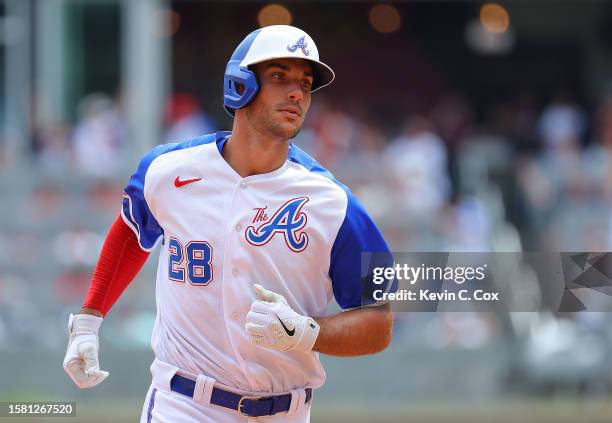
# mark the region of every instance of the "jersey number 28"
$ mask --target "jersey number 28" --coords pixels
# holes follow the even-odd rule
[[[212,255],[212,247],[205,241],[192,241],[186,244],[184,248],[178,239],[171,237],[168,246],[169,251],[168,278],[174,281],[181,282],[185,282],[185,273],[187,270],[187,277],[190,283],[194,285],[207,285],[213,278]]]

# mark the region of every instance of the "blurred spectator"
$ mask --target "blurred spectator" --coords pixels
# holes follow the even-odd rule
[[[595,182],[601,190],[601,194],[607,201],[612,202],[612,94],[603,100],[595,112],[594,121],[595,144],[588,148],[585,154],[587,163],[587,169],[595,180]]]
[[[337,166],[344,158],[351,146],[351,140],[357,129],[357,124],[352,117],[341,111],[336,109],[332,109],[321,118],[318,137],[320,137],[318,156],[331,168]]]
[[[126,131],[124,121],[115,103],[104,94],[95,93],[89,95],[82,100],[78,108],[79,120],[76,124],[73,135],[73,142],[77,169],[84,174],[96,178],[110,178],[116,175],[117,170],[121,169],[123,161],[121,152],[125,142]]]
[[[544,110],[541,115],[538,122],[538,131],[545,148],[553,151],[569,149],[573,150],[580,145],[580,141],[586,130],[586,121],[584,113],[581,107],[577,104],[566,93],[560,93],[555,98]]]
[[[216,131],[217,126],[213,119],[204,112],[195,96],[183,93],[177,93],[172,96],[166,105],[166,115],[167,131],[165,137],[164,142],[181,142],[198,136]]]
[[[71,151],[69,139],[70,128],[59,125],[51,124],[34,129],[34,144],[37,154],[37,164],[43,169],[52,173],[61,174],[69,166],[71,158]]]
[[[489,215],[489,211],[484,203],[476,198],[466,196],[458,199],[447,207],[441,216],[441,220],[437,226],[443,241],[440,251],[473,252],[482,252],[491,251],[491,220]]]
[[[612,92],[604,97],[595,113],[594,120],[594,131],[596,143],[585,152],[585,166],[593,179],[593,183],[597,188],[601,197],[601,201],[608,211],[608,218],[606,246],[605,250],[609,251],[612,250]]]
[[[379,127],[372,123],[363,121],[358,124],[358,129],[352,142],[352,146],[350,153],[355,160],[365,165],[369,164],[378,167],[380,159],[381,152],[386,148],[387,140]]]
[[[394,185],[403,201],[403,208],[411,213],[422,216],[432,216],[440,210],[448,199],[450,191],[450,184],[447,171],[447,153],[445,144],[438,135],[434,132],[430,121],[421,116],[413,116],[406,122],[404,130],[400,136],[392,141],[384,153],[386,168],[391,172]]]
[[[60,175],[70,167],[72,159],[72,150],[70,142],[70,138],[72,130],[72,126],[63,121],[56,115],[57,109],[51,106],[49,98],[41,92],[34,92],[29,98],[27,105],[27,113],[28,131],[31,137],[31,146],[36,164],[38,166],[46,172],[51,174]]]
[[[535,247],[553,251],[584,250],[594,247],[593,240],[586,237],[593,222],[601,220],[598,205],[600,200],[593,172],[595,163],[582,150],[582,140],[587,128],[586,116],[581,106],[564,93],[560,93],[543,109],[537,124],[537,129],[543,151],[536,157],[519,162],[517,177],[526,199],[529,217],[529,229],[537,231],[540,239]]]
[[[516,149],[531,152],[535,150],[539,147],[537,140],[537,133],[536,128],[539,115],[538,104],[538,97],[532,93],[524,91],[519,93],[510,101],[500,101],[486,106],[484,110],[484,120],[480,126],[480,129],[491,135],[510,139]]]
[[[448,152],[448,166],[451,184],[453,193],[457,193],[461,184],[459,166],[456,159],[458,150],[467,137],[473,133],[474,127],[474,112],[472,103],[466,97],[461,94],[455,93],[449,93],[442,96],[433,108],[430,114],[430,118],[436,131],[447,146]]]
[[[520,92],[515,98],[513,102],[513,117],[510,136],[518,142],[520,146],[531,148],[536,142],[536,124],[538,116],[538,99],[533,93],[527,92]]]
[[[444,94],[431,111],[431,120],[437,132],[444,141],[448,144],[451,151],[459,144],[472,132],[474,123],[474,114],[472,106],[468,99],[461,94],[453,93]]]

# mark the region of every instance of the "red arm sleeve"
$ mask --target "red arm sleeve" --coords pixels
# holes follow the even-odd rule
[[[91,283],[86,297],[83,306],[97,309],[105,316],[123,292],[141,269],[150,253],[141,249],[135,234],[125,223],[119,215],[112,225],[105,240],[98,262],[94,271]]]

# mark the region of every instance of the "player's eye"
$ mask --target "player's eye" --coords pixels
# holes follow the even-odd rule
[[[271,74],[271,76],[272,78],[278,80],[282,80],[284,76],[281,72],[275,72]]]

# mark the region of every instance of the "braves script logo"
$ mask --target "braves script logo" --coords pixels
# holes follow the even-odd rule
[[[255,208],[256,213],[252,223],[256,224],[262,222],[259,226],[251,225],[246,228],[245,235],[246,240],[251,244],[257,246],[262,246],[269,242],[275,234],[279,233],[283,235],[287,245],[293,252],[300,252],[304,250],[308,243],[308,235],[301,230],[306,226],[307,219],[307,215],[300,210],[309,199],[308,197],[300,197],[289,200],[284,204],[269,218],[265,211],[268,207],[260,208]]]
[[[305,36],[302,36],[296,43],[291,46],[287,46],[288,51],[292,52],[292,53],[296,51],[299,47],[300,48],[305,56],[309,56],[310,51],[308,50],[307,49],[307,44],[305,40]]]

